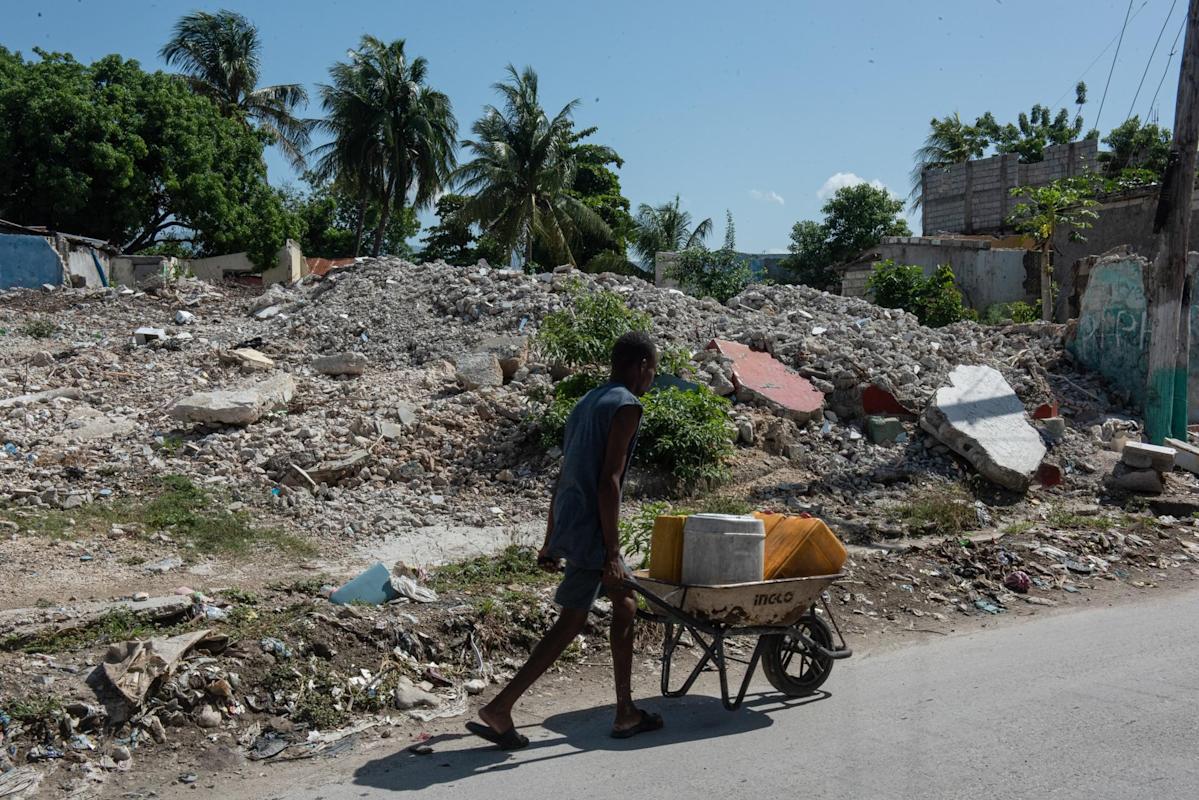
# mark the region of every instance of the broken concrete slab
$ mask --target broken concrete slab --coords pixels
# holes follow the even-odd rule
[[[293,467],[292,472],[283,478],[283,483],[288,485],[335,484],[346,478],[356,474],[370,462],[370,453],[365,450],[356,450],[341,458],[323,462],[304,470]]]
[[[1134,469],[1153,469],[1159,472],[1169,472],[1174,468],[1176,449],[1139,442],[1127,442],[1123,448],[1121,457],[1123,462]]]
[[[133,332],[133,338],[136,344],[140,346],[144,346],[155,340],[164,340],[169,337],[164,329],[145,326],[137,329]]]
[[[273,370],[275,366],[275,362],[264,354],[253,348],[240,348],[220,353],[219,357],[222,363],[237,367],[246,371],[260,371],[265,372]]]
[[[486,339],[480,343],[480,350],[494,354],[499,362],[505,381],[510,381],[517,371],[526,364],[528,352],[528,338],[523,336],[499,336]]]
[[[455,376],[460,385],[467,390],[471,390],[487,387],[503,386],[504,374],[498,359],[494,353],[486,352],[477,352],[459,356],[455,361]]]
[[[922,427],[971,463],[973,467],[990,480],[1013,491],[1026,491],[1047,451],[1039,434],[1029,421],[1023,404],[998,370],[985,366],[958,365],[949,375],[950,384],[938,390],[920,420]]]
[[[1163,475],[1156,470],[1150,468],[1140,469],[1134,468],[1120,461],[1116,466],[1112,473],[1106,481],[1111,488],[1132,492],[1154,494],[1162,494],[1165,489]]]
[[[282,374],[240,389],[198,393],[179,400],[170,411],[171,416],[182,421],[196,424],[245,426],[254,423],[266,412],[285,407],[291,400],[295,390],[295,383],[290,375]]]
[[[123,417],[110,417],[88,406],[77,406],[68,413],[65,431],[51,438],[53,443],[64,444],[71,442],[87,442],[116,437],[132,432],[136,426],[135,420]]]
[[[0,400],[0,408],[32,405],[57,399],[81,400],[85,397],[80,389],[72,387],[66,387],[27,394]]]
[[[1177,439],[1165,438],[1165,445],[1175,450],[1174,462],[1176,466],[1193,473],[1199,474],[1199,447]]]
[[[189,311],[183,310],[177,310],[174,316],[174,323],[181,326],[190,324],[195,321],[195,315]]]
[[[253,317],[258,320],[262,321],[270,319],[280,314],[283,309],[283,305],[271,305],[253,313]]]
[[[708,349],[715,349],[733,362],[732,382],[736,388],[737,399],[744,402],[759,402],[780,410],[787,416],[798,422],[806,422],[821,415],[824,405],[824,395],[808,380],[784,365],[768,353],[754,351],[744,344],[725,340],[715,339],[708,345]]]
[[[366,357],[360,353],[348,351],[337,354],[315,358],[311,365],[314,371],[328,376],[358,376],[364,373],[367,363]]]

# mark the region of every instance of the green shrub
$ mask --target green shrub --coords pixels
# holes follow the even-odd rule
[[[733,433],[727,414],[729,402],[703,385],[694,390],[683,390],[673,387],[652,390],[643,397],[644,414],[639,435],[636,462],[671,474],[689,486],[703,479],[718,481],[727,477],[726,459],[732,454]],[[567,418],[580,398],[603,381],[590,373],[580,373],[561,381],[540,419],[542,445],[548,448],[561,445]]]
[[[902,309],[916,315],[922,324],[931,327],[941,327],[966,319],[976,319],[976,314],[965,306],[953,272],[947,265],[939,266],[931,276],[925,277],[922,267],[911,265],[900,265],[889,259],[875,264],[866,286],[876,303],[886,308]]]
[[[20,331],[31,338],[41,339],[48,338],[52,336],[58,331],[58,327],[52,321],[42,318],[38,318],[24,326]]]
[[[700,297],[711,297],[722,303],[740,293],[749,283],[751,276],[750,267],[743,261],[739,260],[733,250],[725,247],[714,252],[700,246],[683,250],[667,271],[669,276],[678,282],[683,288]]]
[[[573,369],[593,368],[606,370],[614,344],[623,335],[631,331],[651,331],[652,321],[648,314],[630,309],[619,295],[608,291],[589,292],[576,282],[569,291],[570,304],[568,308],[548,315],[543,319],[535,339],[535,345],[548,362]]]
[[[1022,301],[1016,301],[1009,303],[1000,303],[994,304],[988,308],[983,318],[984,323],[990,325],[1002,324],[1009,320],[1015,323],[1027,323],[1034,322],[1040,319],[1040,300],[1035,305]]]
[[[704,385],[694,390],[683,390],[672,387],[647,393],[643,399],[645,411],[640,433],[639,455],[648,463],[671,474],[689,486],[702,479],[717,481],[727,477],[726,459],[732,454],[732,431],[727,412],[729,401],[715,394]]]

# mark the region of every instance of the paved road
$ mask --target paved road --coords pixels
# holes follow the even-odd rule
[[[1122,606],[1071,613],[841,662],[827,683],[828,697],[785,705],[768,693],[753,698],[740,713],[728,713],[710,698],[654,699],[647,704],[667,715],[668,730],[621,743],[605,737],[610,709],[563,713],[527,730],[534,743],[518,755],[480,749],[468,738],[437,740],[435,755],[420,757],[402,751],[367,763],[322,785],[292,790],[287,800],[386,798],[417,791],[422,798],[518,798],[522,800],[627,797],[649,800],[801,797],[871,799],[1052,798],[1194,800],[1199,795],[1199,592]]]

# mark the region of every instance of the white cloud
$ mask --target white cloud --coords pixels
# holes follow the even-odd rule
[[[756,200],[760,200],[777,204],[781,206],[785,204],[784,198],[776,192],[771,190],[764,191],[756,189],[751,189],[749,193],[752,198]]]
[[[852,172],[837,172],[828,178],[816,193],[819,200],[825,200],[832,196],[837,190],[845,187],[868,183],[873,187],[890,191],[878,178],[868,181]]]

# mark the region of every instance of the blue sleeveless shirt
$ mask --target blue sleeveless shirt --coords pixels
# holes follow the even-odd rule
[[[598,511],[598,486],[612,420],[619,409],[629,406],[642,407],[637,397],[621,383],[608,382],[592,390],[579,400],[566,422],[561,473],[553,507],[554,523],[549,542],[549,551],[552,557],[563,558],[573,566],[586,569],[602,569],[605,556],[601,523]],[[630,442],[625,467],[626,473],[637,441],[636,431]],[[619,478],[623,487],[625,474]]]

